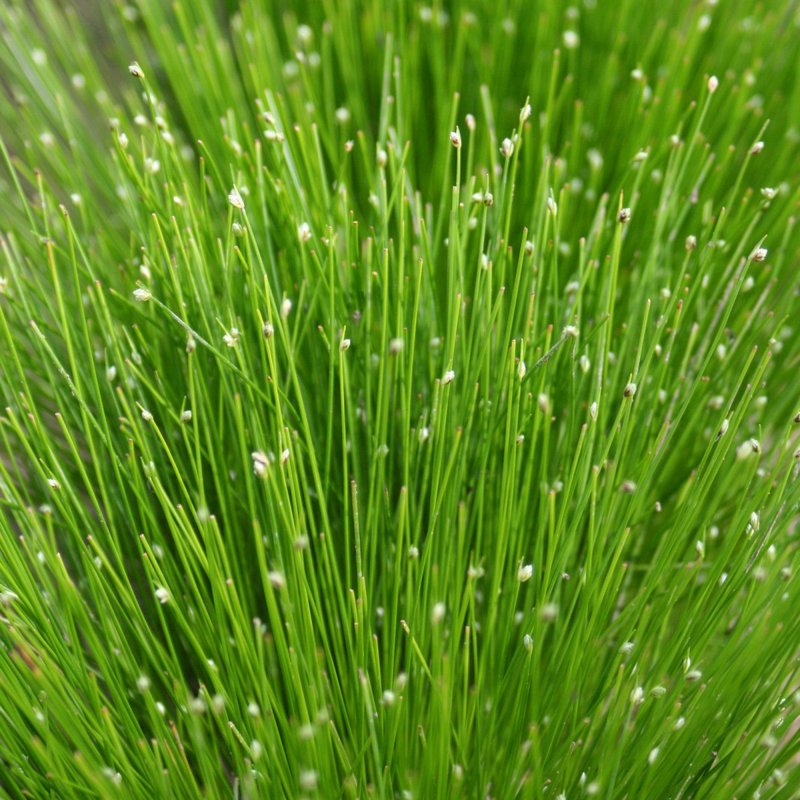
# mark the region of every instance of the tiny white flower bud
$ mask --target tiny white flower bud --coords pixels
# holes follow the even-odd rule
[[[756,141],[749,151],[751,155],[756,155],[762,152],[765,146],[763,141]]]
[[[410,545],[408,549],[408,556],[410,560],[416,560],[419,556],[419,548],[415,545]]]
[[[396,698],[396,693],[390,690],[385,690],[382,694],[381,701],[384,706],[388,707],[394,705]]]
[[[762,196],[769,200],[774,199],[777,194],[777,189],[770,187],[762,187],[761,192]]]
[[[304,770],[300,772],[299,783],[301,789],[306,792],[312,792],[317,788],[319,777],[318,773],[314,770]]]
[[[291,300],[287,297],[282,300],[280,308],[280,315],[283,320],[287,319],[292,309],[293,304]]]
[[[379,167],[382,168],[386,166],[388,160],[388,156],[385,150],[379,149],[377,153],[376,160]]]
[[[630,208],[624,208],[619,211],[618,216],[618,221],[623,224],[629,222],[631,218],[632,213]]]
[[[589,415],[592,420],[596,420],[598,411],[598,405],[596,401],[593,401],[589,408]]]
[[[551,195],[547,199],[547,208],[551,215],[556,216],[558,208],[557,204],[555,200]]]
[[[520,360],[517,369],[517,375],[520,380],[524,379],[527,371],[526,365],[524,361]]]
[[[549,396],[545,393],[540,393],[537,398],[537,404],[540,410],[543,414],[548,415],[551,409],[550,400]]]
[[[134,299],[138,302],[147,302],[151,300],[153,296],[150,290],[146,288],[140,287],[135,289],[133,293]]]
[[[435,626],[441,623],[444,618],[446,614],[446,605],[442,602],[437,602],[433,607],[431,614],[431,623]]]
[[[274,334],[274,326],[270,321],[266,321],[262,327],[262,334],[265,338],[270,339]]]
[[[707,85],[709,93],[712,94],[717,90],[719,83],[719,79],[713,75],[709,77]]]
[[[766,258],[768,254],[768,249],[760,247],[753,251],[751,257],[753,261],[758,262],[763,262]]]
[[[633,382],[629,382],[625,387],[623,391],[623,397],[628,398],[633,397],[637,391],[637,385]]]
[[[153,416],[151,412],[150,411],[146,409],[142,409],[141,411],[141,415],[142,419],[146,422],[149,422],[153,420]]]
[[[237,327],[232,327],[229,331],[224,334],[223,339],[224,343],[230,348],[233,348],[237,346],[240,337],[240,333]]]
[[[129,72],[132,76],[140,79],[144,77],[144,73],[143,71],[137,62],[132,62],[128,68]]]
[[[562,39],[565,49],[570,50],[576,49],[579,44],[579,36],[574,30],[564,30]]]
[[[193,415],[191,409],[186,409],[181,412],[180,419],[181,422],[184,423],[191,421]]]
[[[240,210],[244,209],[244,202],[242,197],[238,189],[235,187],[228,193],[228,200],[231,205],[235,208]]]
[[[403,349],[404,343],[403,339],[398,337],[390,340],[389,345],[389,351],[390,355],[396,355],[400,353]]]
[[[341,340],[339,347],[340,351],[343,352],[347,351],[351,345],[351,341],[348,337]]]
[[[286,586],[285,576],[279,571],[273,570],[268,572],[268,579],[271,587],[275,590],[283,590]]]
[[[514,144],[510,138],[504,138],[501,144],[500,151],[501,155],[505,158],[509,158],[513,153],[514,148]]]
[[[170,599],[170,594],[168,590],[164,587],[157,587],[154,593],[156,597],[161,604],[166,604]]]
[[[654,764],[658,757],[659,751],[659,747],[655,747],[651,749],[648,755],[648,764]]]
[[[645,693],[643,687],[637,685],[632,691],[630,696],[630,700],[633,705],[638,705],[642,703],[644,699]]]
[[[517,578],[519,582],[524,583],[531,579],[533,575],[533,564],[520,564],[518,568],[517,574]]]
[[[474,131],[476,128],[476,119],[471,113],[467,113],[465,119],[466,124],[469,131]]]
[[[519,120],[521,125],[525,123],[531,116],[532,112],[532,106],[528,103],[524,105],[520,111]]]
[[[445,385],[452,383],[455,377],[455,372],[452,370],[447,370],[444,374],[441,380],[442,384]]]
[[[301,243],[305,243],[309,241],[312,237],[312,233],[309,225],[306,221],[297,226],[297,234],[299,239]]]
[[[457,128],[449,134],[449,139],[452,146],[456,148],[460,148],[462,143],[461,138],[460,132],[458,128]]]
[[[703,558],[705,554],[705,545],[702,541],[698,540],[696,543],[695,548],[697,553],[700,558]]]
[[[144,675],[140,675],[136,681],[137,688],[139,692],[144,693],[148,691],[151,685],[151,682],[148,676]]]

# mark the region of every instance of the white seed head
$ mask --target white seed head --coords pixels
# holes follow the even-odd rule
[[[347,351],[351,345],[351,340],[348,338],[343,338],[340,343],[339,348],[340,351],[343,352]]]
[[[514,146],[513,141],[509,138],[504,138],[501,144],[500,152],[503,157],[508,158],[513,154]]]
[[[685,680],[690,683],[699,681],[702,677],[701,671],[695,669],[690,671],[686,673]]]
[[[493,204],[493,194],[488,191],[483,194],[482,199],[483,204],[487,207],[491,207]]]
[[[539,613],[540,619],[544,622],[552,622],[558,617],[559,608],[557,604],[553,603],[548,603],[543,605]]]
[[[629,222],[631,218],[632,213],[630,208],[622,208],[618,214],[618,221],[623,224]]]
[[[248,715],[254,718],[260,717],[261,712],[258,704],[254,702],[250,702],[247,706],[247,711]]]
[[[402,338],[397,337],[390,340],[388,348],[390,355],[397,355],[402,351],[404,346],[404,342]]]
[[[709,77],[707,85],[709,93],[712,94],[716,91],[719,85],[719,79],[713,75]]]
[[[282,572],[275,570],[268,571],[268,579],[271,587],[277,591],[284,589],[286,586],[286,579]]]
[[[134,299],[138,302],[147,302],[151,300],[153,296],[151,292],[148,288],[140,287],[135,289],[133,293]]]
[[[531,579],[533,575],[533,564],[520,564],[518,568],[517,574],[517,578],[519,582],[524,583]]]
[[[749,524],[753,531],[757,531],[760,526],[760,520],[759,516],[756,512],[752,512],[749,519]]]
[[[452,369],[446,371],[443,376],[441,380],[442,384],[445,385],[452,383],[455,377],[455,373]]]
[[[302,222],[297,228],[297,234],[299,239],[301,243],[305,243],[309,241],[312,237],[312,233],[309,224],[306,222]]]
[[[533,637],[529,634],[525,634],[523,637],[523,645],[527,652],[532,652],[533,648]]]
[[[274,326],[270,321],[266,321],[262,327],[262,334],[265,338],[270,339],[274,334]]]
[[[282,300],[280,308],[280,315],[283,320],[287,319],[292,309],[293,304],[291,300],[287,297]]]
[[[319,777],[318,773],[314,770],[304,770],[300,772],[299,781],[300,788],[304,791],[309,792],[314,791],[318,785]]]
[[[141,79],[145,76],[143,71],[137,62],[132,62],[128,67],[129,73],[134,77]]]
[[[437,602],[433,607],[431,614],[431,623],[435,626],[441,623],[444,618],[446,614],[446,605],[442,602]]]
[[[565,49],[570,50],[576,49],[578,46],[580,41],[579,36],[574,30],[565,30],[563,33],[562,39]]]
[[[149,422],[153,420],[153,416],[151,412],[150,411],[146,409],[142,409],[141,411],[141,415],[142,419],[146,422]]]
[[[162,586],[156,588],[154,593],[157,600],[162,604],[166,604],[170,599],[170,595],[169,590]]]
[[[381,168],[385,167],[388,161],[388,156],[385,150],[379,149],[376,156],[376,161],[380,169]]]
[[[705,554],[705,543],[700,540],[698,540],[695,545],[695,549],[699,557],[703,558]]]
[[[228,193],[228,200],[231,205],[235,208],[240,210],[244,209],[244,201],[238,189],[235,187]]]
[[[623,396],[626,398],[631,398],[636,394],[637,390],[637,385],[633,382],[629,382],[625,387],[623,391]]]
[[[520,111],[519,120],[521,125],[525,123],[531,116],[532,112],[532,108],[530,103],[525,104]]]
[[[697,238],[693,235],[689,235],[686,239],[685,244],[686,250],[689,251],[696,249],[697,245]]]
[[[659,751],[659,747],[655,747],[651,749],[648,755],[648,764],[654,764],[658,757]]]
[[[547,199],[547,209],[551,215],[556,216],[558,208],[557,204],[555,200],[551,195]]]
[[[193,415],[191,409],[186,409],[180,413],[180,422],[185,423],[191,421]]]
[[[382,694],[381,701],[384,706],[389,707],[393,705],[396,701],[396,693],[390,690],[385,690]]]
[[[151,682],[148,676],[144,675],[140,675],[136,681],[136,685],[139,692],[144,693],[148,691],[151,685]]]
[[[415,545],[410,545],[408,549],[408,556],[410,560],[416,560],[419,556],[419,548]]]
[[[476,120],[473,114],[469,113],[465,117],[465,122],[468,130],[472,132],[476,129]]]
[[[762,152],[765,146],[763,141],[756,141],[753,145],[749,151],[751,155],[756,155]]]
[[[736,456],[737,460],[743,460],[755,453],[756,454],[760,452],[760,445],[758,440],[751,438],[742,443],[736,450]]]
[[[519,379],[521,380],[525,377],[527,370],[525,362],[522,360],[520,360],[517,367],[517,374]]]
[[[456,148],[460,148],[462,143],[460,131],[457,127],[454,131],[450,132],[449,137],[450,142],[452,146]]]
[[[777,189],[770,187],[763,187],[761,190],[761,194],[765,199],[770,200],[774,199],[777,194]]]
[[[238,343],[240,336],[240,332],[237,327],[232,327],[229,331],[224,334],[223,339],[224,342],[227,347],[232,348],[236,347]]]
[[[763,262],[766,258],[768,254],[767,248],[759,247],[753,251],[751,257],[753,261],[758,262]]]
[[[577,338],[579,334],[579,330],[577,326],[571,325],[566,325],[562,331],[562,338],[566,338],[570,337],[573,338]]]
[[[537,403],[538,407],[542,413],[546,415],[550,413],[551,407],[549,395],[545,393],[540,393],[537,398]]]
[[[589,413],[590,417],[593,421],[597,419],[598,409],[598,405],[596,401],[593,401],[589,408]]]
[[[630,698],[631,703],[635,706],[640,704],[643,702],[645,694],[643,687],[638,686],[633,689],[631,693]]]

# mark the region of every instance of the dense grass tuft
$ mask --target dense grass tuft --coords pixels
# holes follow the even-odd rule
[[[0,796],[11,798],[516,798],[788,798],[800,796],[798,553],[800,393],[799,303],[800,11],[797,2],[561,2],[361,0],[194,0],[79,3],[3,0],[0,11]]]

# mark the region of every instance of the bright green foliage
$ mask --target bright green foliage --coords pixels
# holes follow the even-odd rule
[[[794,0],[694,2],[467,0],[424,6],[410,0],[148,0],[80,2],[3,0],[0,9],[0,796],[11,798],[420,798],[791,798],[800,793],[798,555],[799,309],[800,9]]]

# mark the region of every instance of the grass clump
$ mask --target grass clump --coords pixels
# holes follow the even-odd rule
[[[798,499],[798,168],[800,112],[798,9],[794,3],[599,3],[433,2],[160,2],[79,4],[6,0],[0,8],[2,194],[0,202],[0,793],[9,798],[386,797],[415,798],[791,798],[798,794]]]

